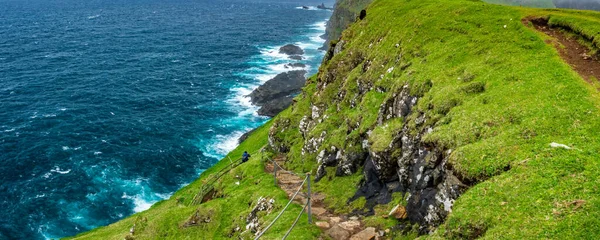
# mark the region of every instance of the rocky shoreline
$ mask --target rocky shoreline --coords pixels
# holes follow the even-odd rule
[[[291,70],[277,75],[260,86],[247,96],[250,97],[252,104],[260,107],[257,114],[264,116],[273,117],[288,107],[292,102],[294,96],[300,92],[306,81],[306,76],[307,71],[302,69],[307,65],[298,62],[288,63],[285,67]],[[304,49],[292,44],[287,44],[279,49],[279,53],[288,55],[292,59],[303,59]]]
[[[274,117],[292,104],[294,96],[298,94],[304,86],[306,82],[306,77],[307,71],[303,69],[307,67],[304,63],[297,62],[285,64],[285,69],[290,69],[290,71],[280,73],[257,88],[252,91],[247,97],[250,97],[251,103],[255,106],[259,106],[258,115],[270,117]],[[303,60],[304,50],[296,45],[288,44],[279,48],[279,53],[286,54],[290,59],[297,60]],[[246,139],[255,129],[254,129],[242,135],[238,140],[240,143]]]

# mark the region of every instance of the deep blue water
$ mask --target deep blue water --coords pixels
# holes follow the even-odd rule
[[[323,41],[317,37],[324,32],[324,22],[330,15],[330,11],[297,9],[302,5],[317,5],[322,0],[163,0],[0,0],[0,239],[38,239],[68,236],[119,220],[137,211],[147,209],[152,203],[168,197],[175,191],[192,180],[236,145],[236,138],[244,132],[265,122],[243,96],[264,81],[284,70],[283,64],[291,61],[276,52],[277,47],[289,43],[297,43],[305,48],[310,73],[315,73],[323,53],[317,50]]]

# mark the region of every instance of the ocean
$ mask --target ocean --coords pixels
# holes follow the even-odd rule
[[[126,0],[0,0],[0,239],[45,239],[69,236],[117,221],[132,214],[149,208],[153,203],[167,198],[175,191],[192,181],[237,145],[237,138],[245,132],[265,123],[269,118],[259,116],[245,95],[277,74],[289,70],[284,64],[295,62],[276,50],[289,42],[305,49],[304,61],[309,75],[315,74],[325,52],[317,50],[323,43],[322,35],[331,12],[314,8],[302,9],[303,5],[317,6],[322,0]],[[331,7],[333,0],[324,3]]]

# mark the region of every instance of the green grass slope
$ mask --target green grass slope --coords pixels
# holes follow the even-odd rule
[[[446,238],[469,238],[474,237],[515,239],[526,238],[600,238],[600,200],[598,187],[600,170],[600,111],[600,98],[595,88],[587,83],[562,60],[552,46],[545,43],[546,37],[521,23],[521,19],[528,16],[548,17],[555,26],[568,26],[592,41],[599,39],[599,16],[594,12],[516,8],[487,4],[475,1],[427,0],[418,1],[377,0],[368,7],[366,19],[355,24],[344,32],[345,49],[322,66],[317,76],[311,80],[292,110],[278,116],[273,124],[278,128],[274,136],[290,147],[290,167],[305,170],[315,170],[317,154],[301,155],[304,139],[316,139],[326,130],[327,136],[316,152],[333,147],[347,151],[360,147],[360,137],[373,130],[370,141],[371,146],[385,146],[402,125],[395,123],[379,126],[376,121],[379,105],[408,83],[420,99],[414,111],[427,116],[427,122],[415,132],[431,126],[434,130],[424,137],[425,141],[452,150],[450,165],[464,179],[477,183],[459,198],[446,222],[432,236]],[[305,136],[300,135],[298,126],[304,116],[311,115],[311,106],[319,106],[327,117]],[[336,189],[329,189],[329,197],[338,199],[329,205],[341,211],[349,211],[346,199],[353,194],[340,194]],[[357,174],[349,177],[325,177],[317,186],[331,186],[348,179],[344,184],[356,184]],[[353,107],[354,97],[360,94],[359,84],[372,86]],[[550,147],[551,142],[568,144],[573,150]],[[405,123],[413,127],[417,114],[411,114]],[[403,202],[398,195],[393,202]]]
[[[273,219],[288,201],[287,194],[273,184],[273,176],[264,172],[262,159],[268,159],[259,150],[267,144],[267,134],[271,123],[267,123],[256,131],[243,143],[217,164],[203,173],[200,178],[177,192],[169,199],[155,204],[148,210],[135,214],[120,221],[67,239],[113,239],[117,240],[128,239],[221,239],[240,238],[247,239],[254,236],[249,232],[242,233],[245,229],[247,217],[259,197],[275,198],[275,208],[268,214],[260,213],[260,222],[265,226]],[[217,186],[220,197],[204,203],[200,205],[188,206],[189,202],[198,191],[207,177],[229,164],[228,158],[239,159],[244,149],[253,155],[251,160],[239,166],[224,176]],[[280,239],[288,229],[302,208],[293,203],[273,227],[264,235],[263,239]],[[312,239],[320,234],[318,228],[307,223],[307,217],[303,216],[289,236],[299,239]],[[184,223],[198,211],[201,219],[209,216],[210,222],[190,227],[183,227]],[[135,224],[135,233],[133,238],[128,237],[130,229]],[[241,231],[234,231],[238,226]]]

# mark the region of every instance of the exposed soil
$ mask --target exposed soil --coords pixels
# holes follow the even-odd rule
[[[553,45],[557,50],[564,61],[566,62],[587,81],[593,84],[597,84],[600,79],[600,63],[599,56],[592,56],[588,55],[590,49],[578,42],[576,38],[569,36],[562,31],[563,29],[556,27],[552,27],[548,25],[548,19],[529,17],[522,20],[523,24],[527,26],[531,22],[535,29],[546,34],[552,38],[552,40],[546,42]]]

